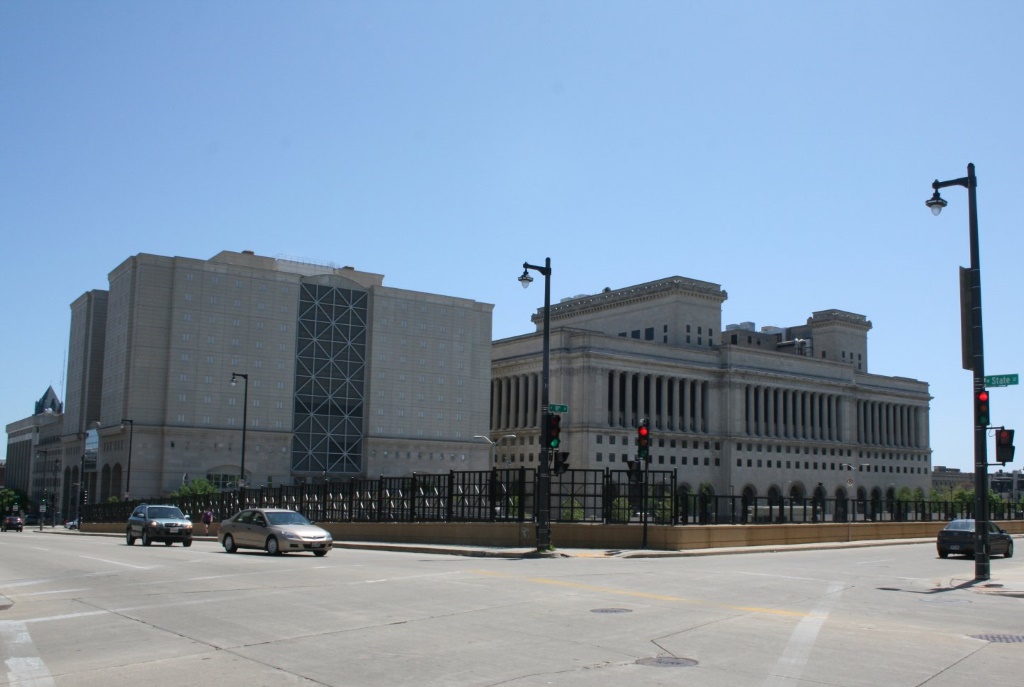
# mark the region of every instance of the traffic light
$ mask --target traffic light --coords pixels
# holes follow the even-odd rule
[[[638,457],[645,460],[649,458],[650,435],[648,423],[648,419],[643,419],[637,429],[637,444],[638,448],[637,453]]]
[[[1013,443],[1014,433],[1012,429],[1001,428],[996,431],[996,460],[1004,465],[1009,462],[1012,462],[1015,450]]]
[[[975,393],[975,413],[976,421],[975,423],[977,427],[988,427],[990,423],[989,394],[986,389],[981,389]]]
[[[561,475],[568,471],[569,456],[569,452],[556,452],[554,462],[553,472],[557,475]]]
[[[634,461],[627,461],[628,469],[628,479],[630,483],[635,484],[641,483],[643,481],[642,466],[643,464],[641,460],[636,460]]]
[[[560,425],[561,419],[559,414],[548,414],[548,434],[549,448],[553,450],[558,448],[560,444]]]

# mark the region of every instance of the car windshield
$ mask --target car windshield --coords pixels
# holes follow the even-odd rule
[[[165,506],[159,507],[152,507],[148,509],[148,517],[153,518],[174,518],[183,519],[184,517],[181,511],[177,507]]]
[[[266,513],[267,518],[272,525],[311,525],[310,521],[300,514],[296,512],[289,511],[287,512],[270,512]]]

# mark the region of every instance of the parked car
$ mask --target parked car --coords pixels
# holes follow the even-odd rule
[[[9,515],[4,517],[2,525],[2,531],[15,530],[19,532],[23,531],[24,521],[19,515]]]
[[[179,542],[186,547],[191,546],[193,529],[191,521],[177,506],[141,504],[135,508],[127,523],[126,530],[126,544],[132,546],[136,539],[140,539],[144,547],[151,545],[154,541],[163,543],[168,546],[175,542]]]
[[[29,527],[38,527],[41,522],[40,515],[35,513],[29,513],[24,516],[23,521],[24,526]]]
[[[308,551],[319,557],[324,556],[333,546],[332,534],[315,525],[299,513],[286,509],[262,508],[244,510],[221,522],[217,538],[227,553],[234,553],[238,548],[261,549],[272,555],[296,551]]]
[[[64,527],[67,529],[75,530],[79,529],[79,518],[74,518],[76,519],[69,520],[64,523]]]
[[[952,554],[962,554],[972,559],[975,554],[975,519],[958,519],[950,522],[938,533],[936,544],[939,557],[945,558]],[[987,522],[990,555],[1002,555],[1006,558],[1013,557],[1013,538],[993,522]]]

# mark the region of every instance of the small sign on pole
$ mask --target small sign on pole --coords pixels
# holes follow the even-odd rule
[[[1019,377],[1017,373],[1012,374],[985,376],[985,383],[987,387],[998,387],[1016,385],[1019,383]]]

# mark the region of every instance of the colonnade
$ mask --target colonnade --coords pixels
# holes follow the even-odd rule
[[[924,448],[924,443],[921,437],[922,408],[910,405],[875,401],[862,400],[857,402],[857,441],[862,444],[914,448]]]
[[[655,430],[704,433],[709,431],[709,382],[704,380],[615,370],[608,373],[607,395],[607,425],[614,428],[630,428],[638,426],[640,421],[647,418]]]
[[[835,441],[843,441],[841,415],[842,397],[836,394],[811,391],[794,390],[768,386],[746,385],[744,389],[745,417],[744,431],[749,436]]]
[[[491,431],[499,431],[530,428],[539,428],[541,419],[540,400],[540,373],[528,373],[493,379],[491,387]]]

